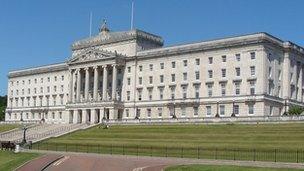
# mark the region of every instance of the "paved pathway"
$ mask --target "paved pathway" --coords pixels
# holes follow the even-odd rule
[[[29,161],[29,162],[24,164],[24,165],[17,169],[17,171],[40,171],[44,169],[44,167],[48,166],[48,165],[53,163],[55,161],[59,159],[64,156],[57,154],[47,154],[40,157],[39,158]]]
[[[50,154],[63,155],[64,157],[54,162],[45,169],[51,171],[80,171],[84,170],[89,171],[93,171],[98,170],[103,171],[107,171],[111,170],[116,171],[162,171],[166,167],[171,165],[186,164],[195,164],[218,165],[229,165],[244,166],[261,167],[284,168],[291,168],[304,169],[304,164],[300,163],[278,163],[272,162],[242,161],[220,160],[191,159],[173,158],[152,157],[138,156],[140,157],[134,156],[110,155],[81,153],[63,152],[37,151],[32,150],[31,152],[39,152],[46,153]]]

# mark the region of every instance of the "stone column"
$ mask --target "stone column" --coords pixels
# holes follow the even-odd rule
[[[70,81],[69,86],[70,90],[69,91],[69,102],[72,102],[73,100],[73,91],[74,87],[73,82],[73,70],[70,70]]]
[[[97,113],[96,109],[92,109],[91,112],[91,124],[92,124],[96,123]]]
[[[78,115],[78,110],[74,110],[73,113],[73,123],[76,124],[78,123],[78,119],[79,115],[78,117],[79,113]]]
[[[99,114],[100,114],[99,119],[99,123],[102,123],[102,120],[104,116],[104,108],[101,108]]]
[[[301,64],[297,67],[300,67],[299,72],[299,77],[298,81],[299,79],[298,85],[298,89],[299,87],[298,91],[298,95],[297,98],[298,96],[298,101],[302,102],[302,97],[303,99],[302,94],[302,88],[303,84],[302,86],[303,69],[302,71],[303,67],[302,63],[299,63]]]
[[[98,101],[98,79],[99,77],[98,66],[95,66],[94,69],[94,84],[93,93],[93,97],[95,101]]]
[[[90,76],[89,72],[89,68],[85,68],[85,100],[88,101],[89,99],[89,76]]]
[[[77,82],[76,87],[77,91],[76,94],[76,101],[79,102],[80,100],[80,96],[81,84],[81,80],[80,69],[77,69]]]
[[[112,88],[112,100],[116,100],[116,93],[117,79],[117,66],[115,65],[113,65],[113,70],[112,75],[113,73]]]
[[[103,66],[103,93],[102,98],[103,96],[102,100],[104,101],[107,100],[107,86],[108,88],[107,83],[107,77],[108,73],[107,70],[107,66],[105,66],[107,65]]]
[[[285,99],[289,99],[290,97],[290,55],[288,51],[286,52],[284,52],[283,68],[282,75],[283,73],[282,77],[283,75],[282,82],[283,80],[282,84],[284,86],[282,87],[283,97]]]
[[[82,119],[81,123],[87,123],[87,115],[88,113],[86,109],[82,110]]]

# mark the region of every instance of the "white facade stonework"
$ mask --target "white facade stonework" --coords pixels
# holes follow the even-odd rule
[[[105,119],[121,120],[122,119],[173,118],[251,116],[278,116],[287,111],[290,105],[297,105],[304,106],[303,99],[303,80],[304,52],[303,48],[290,42],[285,42],[266,33],[261,33],[168,47],[163,47],[163,41],[161,37],[138,30],[134,30],[122,32],[112,32],[103,24],[99,34],[93,37],[75,42],[72,46],[72,56],[65,62],[58,64],[44,66],[9,72],[8,91],[8,100],[5,121],[33,120],[60,123],[98,123]]]

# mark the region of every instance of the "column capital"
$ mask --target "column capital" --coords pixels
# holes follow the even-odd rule
[[[76,72],[80,72],[80,68],[76,68],[78,69],[75,69]]]
[[[99,66],[95,65],[97,66],[93,66],[93,68],[94,70],[99,68]]]
[[[89,70],[89,67],[85,67],[84,70],[87,71]]]
[[[117,67],[117,64],[113,64],[110,66],[114,67]]]
[[[102,68],[107,68],[107,65],[102,65]]]

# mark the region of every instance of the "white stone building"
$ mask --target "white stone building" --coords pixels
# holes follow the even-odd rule
[[[100,122],[104,119],[137,119],[156,118],[229,117],[234,116],[238,117],[269,116],[281,115],[288,110],[289,105],[297,105],[304,106],[303,99],[303,80],[304,52],[303,48],[293,43],[283,41],[266,33],[260,33],[180,45],[167,47],[163,47],[163,41],[161,37],[139,30],[112,32],[103,23],[99,35],[72,43],[72,56],[63,63],[13,71],[8,73],[8,103],[5,117],[6,121],[34,120],[58,123],[80,123],[86,122],[95,123]]]

